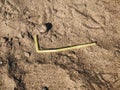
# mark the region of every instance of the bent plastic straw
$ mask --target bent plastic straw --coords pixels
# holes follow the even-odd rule
[[[36,48],[36,52],[41,53],[46,53],[55,52],[59,52],[69,50],[77,49],[85,47],[92,46],[96,45],[96,43],[91,43],[79,45],[67,46],[68,47],[55,48],[45,49],[43,50],[39,49],[38,38],[36,34],[34,37],[35,46]]]

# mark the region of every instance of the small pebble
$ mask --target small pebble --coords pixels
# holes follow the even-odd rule
[[[47,32],[47,28],[46,25],[36,25],[36,29],[39,30],[40,33],[44,33]]]
[[[24,54],[26,57],[30,57],[30,53],[28,52],[24,52]]]
[[[2,63],[4,62],[0,61],[0,65],[4,64]]]
[[[3,62],[1,57],[0,60],[0,66],[3,65]]]

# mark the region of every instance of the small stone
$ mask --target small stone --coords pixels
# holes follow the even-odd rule
[[[36,25],[36,29],[41,33],[43,33],[47,32],[47,28],[46,25]]]
[[[24,52],[24,54],[26,57],[30,57],[30,53],[28,52]]]
[[[3,62],[1,57],[0,60],[0,66],[3,65]]]
[[[19,38],[22,38],[22,35],[20,33],[16,36]]]
[[[4,62],[0,61],[0,65],[4,64],[2,63]]]

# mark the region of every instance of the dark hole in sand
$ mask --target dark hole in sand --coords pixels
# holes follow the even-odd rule
[[[47,28],[47,32],[54,26],[50,23],[45,23],[45,25]]]
[[[46,86],[41,89],[43,90],[49,90],[48,87],[47,88]]]
[[[4,37],[2,38],[6,41],[5,42],[9,40],[9,38],[8,37]]]

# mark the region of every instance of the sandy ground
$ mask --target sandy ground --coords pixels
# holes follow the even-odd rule
[[[120,0],[0,0],[0,90],[120,90]],[[89,47],[67,51],[56,53],[43,53],[41,54],[36,52],[33,37],[34,35],[38,35],[39,39],[39,43],[41,48],[56,48],[71,45],[81,44],[93,42],[97,42],[97,45]],[[39,28],[42,24],[43,25],[47,23],[52,23],[52,28],[46,33],[40,33]]]

